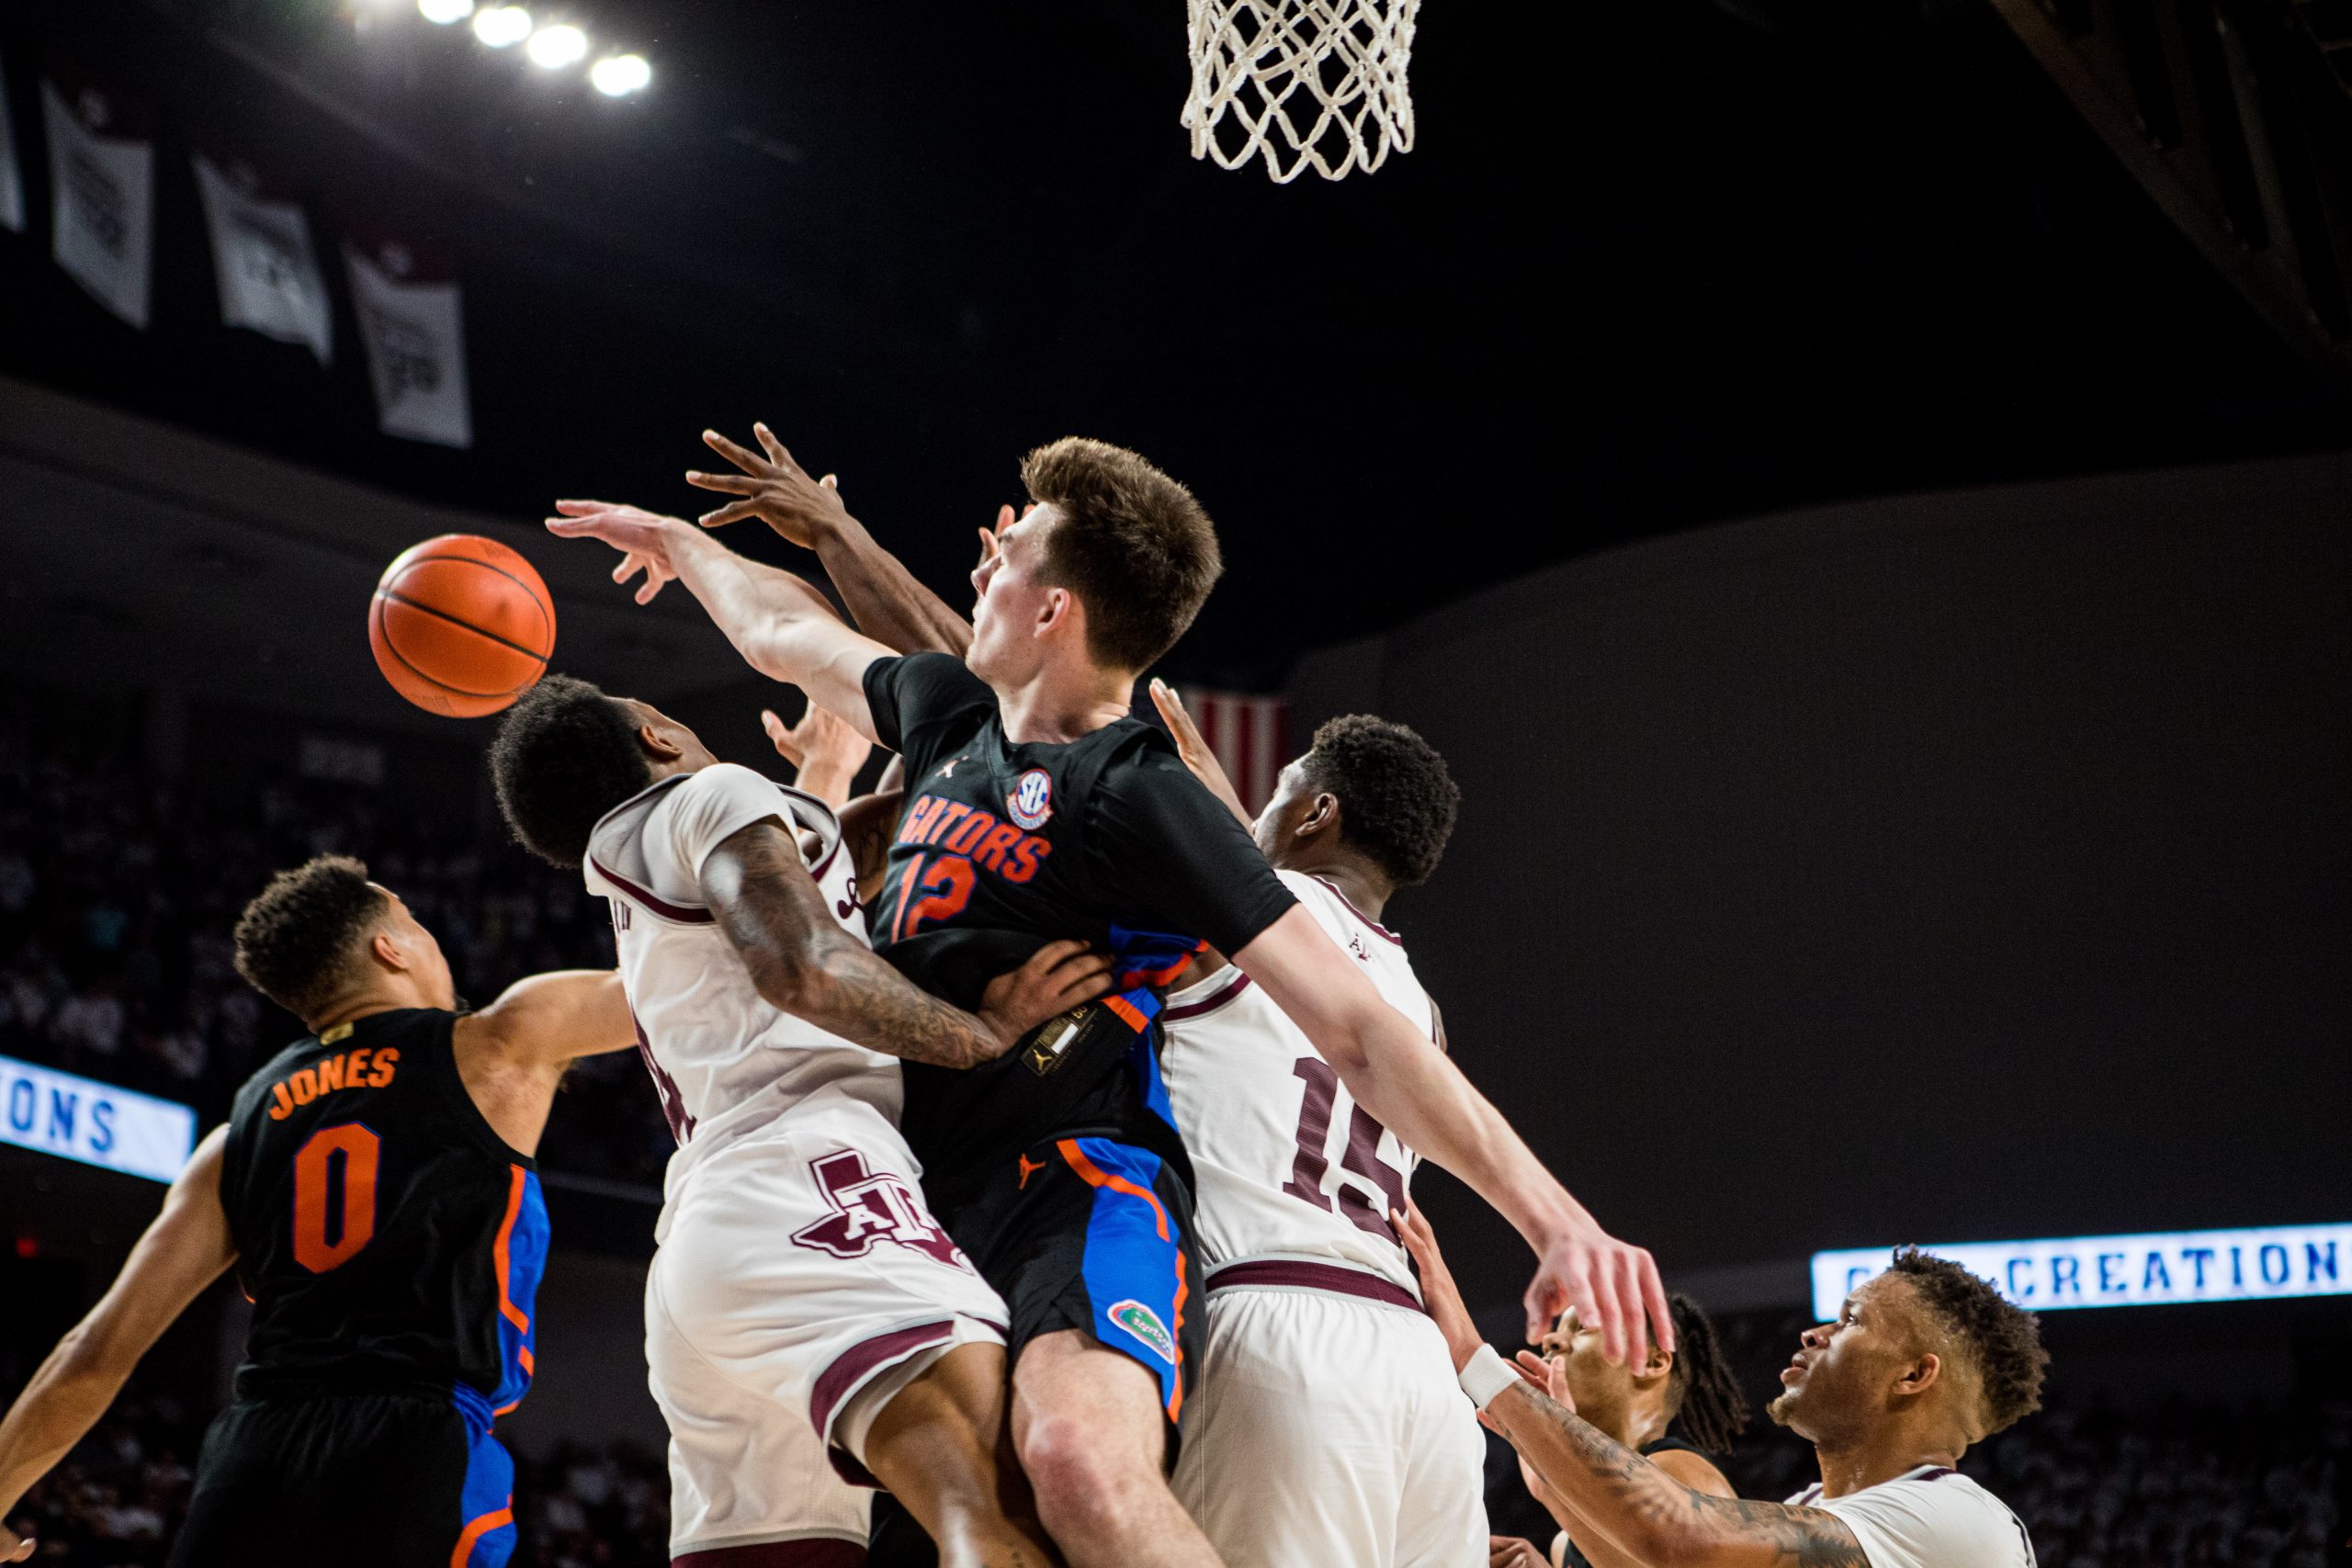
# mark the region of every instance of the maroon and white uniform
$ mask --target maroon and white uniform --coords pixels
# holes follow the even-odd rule
[[[729,763],[660,781],[606,815],[593,831],[582,877],[612,905],[620,967],[646,1060],[680,1147],[670,1162],[646,1294],[649,1382],[671,1428],[672,1556],[804,1540],[865,1541],[870,1495],[850,1484],[874,1414],[936,1357],[959,1343],[1002,1340],[1003,1303],[931,1216],[921,1195],[921,1168],[897,1127],[902,1091],[898,1060],[844,1041],[766,1003],[700,897],[699,872],[713,849],[745,826],[774,818],[799,839],[809,868],[844,929],[865,940],[854,877],[834,814],[820,801]]]
[[[1163,1016],[1163,1071],[1193,1166],[1207,1298],[1206,1346],[1175,1482],[1178,1494],[1230,1568],[1481,1568],[1487,1559],[1482,1480],[1484,1442],[1387,1213],[1404,1208],[1416,1155],[1359,1106],[1298,1027],[1238,969],[1227,967],[1170,995]],[[1395,1008],[1440,1045],[1441,1021],[1397,936],[1359,914],[1329,883],[1285,871],[1283,879]]]

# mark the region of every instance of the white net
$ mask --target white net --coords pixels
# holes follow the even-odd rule
[[[1410,152],[1415,129],[1407,73],[1419,0],[1189,0],[1192,85],[1182,122],[1192,131],[1192,153],[1232,170],[1261,157],[1272,180],[1286,184],[1310,166],[1328,180],[1378,169],[1392,152]]]

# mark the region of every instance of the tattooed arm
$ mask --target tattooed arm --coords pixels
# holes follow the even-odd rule
[[[1868,1568],[1868,1560],[1852,1532],[1837,1517],[1823,1510],[1711,1495],[1696,1491],[1523,1382],[1502,1392],[1487,1407],[1486,1414],[1566,1507],[1636,1561],[1655,1568]]]
[[[1002,1055],[1036,1025],[1109,989],[1108,961],[1075,941],[1046,944],[1024,965],[990,982],[977,1017],[922,991],[842,928],[785,829],[769,818],[737,830],[710,852],[700,873],[701,891],[723,934],[741,955],[759,993],[770,1003],[854,1043],[907,1060],[956,1068],[973,1066]]]

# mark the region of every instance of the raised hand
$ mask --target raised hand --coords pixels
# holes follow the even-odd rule
[[[651,513],[634,506],[591,500],[559,500],[555,504],[559,516],[545,520],[550,532],[563,537],[591,537],[600,539],[623,552],[623,559],[612,574],[614,581],[624,584],[641,570],[646,578],[635,595],[635,603],[645,605],[677,574],[669,553],[673,530],[687,527],[682,519]]]
[[[1465,1365],[1483,1342],[1445,1262],[1430,1226],[1417,1206],[1409,1204],[1402,1213],[1392,1211],[1390,1218],[1418,1269],[1425,1308],[1445,1339],[1457,1371]]]
[[[1489,1542],[1489,1568],[1550,1568],[1550,1560],[1524,1539],[1493,1536]]]
[[[1081,941],[1065,940],[1045,944],[1020,968],[997,976],[985,989],[978,1015],[997,1034],[1008,1051],[1041,1023],[1111,990],[1111,960]]]
[[[846,721],[810,700],[798,724],[787,727],[773,710],[761,710],[762,724],[776,751],[797,769],[797,786],[836,807],[845,803],[856,775],[869,757],[874,744]]]
[[[1255,827],[1226,772],[1186,710],[1177,691],[1156,677],[1148,688],[1155,705],[1168,725],[1184,765],[1247,827]]]
[[[1586,1214],[1538,1247],[1539,1268],[1524,1296],[1528,1339],[1536,1341],[1564,1310],[1574,1307],[1581,1323],[1595,1326],[1601,1334],[1605,1358],[1621,1365],[1638,1359],[1645,1351],[1645,1326],[1662,1349],[1675,1348],[1668,1299],[1653,1258],[1645,1250],[1614,1239]]]
[[[718,527],[756,514],[782,536],[801,547],[815,549],[819,533],[847,515],[833,474],[812,480],[764,423],[755,423],[752,431],[765,456],[752,452],[712,429],[702,433],[706,444],[741,471],[732,474],[688,470],[685,480],[695,487],[740,497],[699,516],[704,527]]]

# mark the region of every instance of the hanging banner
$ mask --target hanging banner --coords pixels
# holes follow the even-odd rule
[[[223,321],[227,326],[248,328],[274,340],[308,345],[322,365],[332,362],[332,315],[328,294],[302,209],[281,192],[270,189],[256,170],[242,160],[196,154],[193,161],[209,232]]]
[[[0,228],[21,233],[25,230],[26,217],[22,180],[13,137],[13,120],[6,88],[5,73],[0,71]]]
[[[119,92],[54,66],[41,85],[52,197],[52,254],[56,264],[112,313],[142,330],[148,324],[151,292],[153,189],[153,147],[144,108]]]
[[[1272,795],[1282,768],[1291,760],[1287,749],[1287,702],[1283,697],[1237,694],[1187,686],[1179,692],[1186,708],[1233,784],[1246,808],[1253,814],[1261,810]]]
[[[345,254],[381,428],[387,434],[459,448],[470,446],[471,432],[463,346],[460,292],[447,267],[400,241],[380,240],[369,243],[345,243]]]

